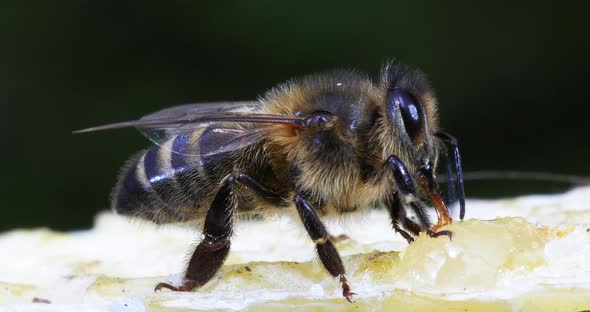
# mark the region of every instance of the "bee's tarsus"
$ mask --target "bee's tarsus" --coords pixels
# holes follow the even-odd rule
[[[342,286],[343,296],[349,303],[354,303],[356,302],[351,299],[357,294],[351,291],[351,290],[346,277],[343,273],[341,276],[340,274],[340,281]]]
[[[402,236],[410,244],[414,241],[414,237],[406,231],[411,231],[415,236],[419,234],[420,228],[413,223],[407,216],[402,203],[399,192],[394,190],[391,195],[390,200],[385,201],[385,208],[389,211],[390,217],[394,230]]]
[[[392,197],[387,204],[393,224],[395,230],[403,236],[409,243],[413,242],[413,238],[406,230],[410,231],[414,236],[418,235],[420,231],[426,231],[429,233],[441,233],[441,235],[449,231],[434,232],[431,228],[427,213],[424,209],[423,205],[417,197],[414,183],[408,171],[402,161],[397,156],[393,155],[387,158],[386,163],[392,171],[395,183],[396,191],[393,192]],[[413,216],[408,215],[407,208],[409,208]]]
[[[394,230],[398,233],[410,244],[414,241],[414,238],[408,233],[404,230],[399,227],[394,225]]]

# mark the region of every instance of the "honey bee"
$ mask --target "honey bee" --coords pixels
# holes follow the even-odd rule
[[[393,228],[410,243],[422,231],[435,238],[441,235],[452,236],[452,232],[438,229],[453,222],[436,182],[435,173],[440,154],[450,150],[455,158],[450,167],[456,178],[452,184],[460,203],[460,218],[465,214],[464,194],[459,149],[455,138],[439,130],[436,111],[437,100],[423,73],[393,60],[382,66],[380,81],[376,83],[364,75],[350,71],[337,71],[307,76],[278,85],[253,102],[200,103],[172,107],[146,116],[138,120],[112,124],[78,131],[85,132],[135,126],[156,145],[133,156],[124,167],[112,195],[112,209],[119,214],[138,217],[160,223],[200,220],[204,222],[202,239],[191,256],[181,286],[159,283],[154,290],[190,291],[207,283],[221,267],[230,249],[233,223],[237,213],[291,213],[301,220],[305,229],[316,246],[318,256],[326,270],[340,281],[343,295],[349,302],[354,294],[349,286],[342,261],[321,219],[336,216],[365,212],[372,207],[384,207],[389,211]],[[433,225],[426,210],[425,200],[431,200],[439,221]]]

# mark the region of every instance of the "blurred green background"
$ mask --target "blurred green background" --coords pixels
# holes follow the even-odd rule
[[[439,98],[442,126],[460,139],[465,170],[528,170],[590,175],[588,135],[590,131],[587,93],[590,80],[589,11],[583,1],[546,4],[540,2],[408,1],[345,2],[341,1],[280,2],[276,1],[151,1],[143,2],[75,1],[3,1],[0,5],[1,40],[0,101],[2,121],[2,189],[0,231],[18,227],[44,226],[66,230],[91,226],[95,213],[108,207],[108,197],[120,166],[130,154],[150,143],[133,129],[72,136],[73,129],[136,118],[167,106],[191,102],[252,99],[270,87],[293,76],[340,67],[357,68],[376,77],[381,63],[392,56],[427,72]],[[536,182],[472,182],[465,185],[469,197],[493,197],[564,190],[567,186]]]

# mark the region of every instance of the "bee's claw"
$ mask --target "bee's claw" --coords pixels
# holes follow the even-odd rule
[[[343,291],[343,295],[348,302],[350,303],[354,303],[356,302],[352,300],[353,296],[356,296],[357,294],[353,292],[347,291],[349,292]]]
[[[172,291],[178,291],[178,288],[174,286],[167,283],[159,283],[155,286],[154,291],[155,292],[160,291],[163,289],[168,289]]]
[[[341,276],[340,274],[340,279],[342,290],[343,298],[344,296],[346,300],[351,303],[355,303],[354,302],[352,299],[353,296],[357,295],[356,293],[352,292],[349,285],[345,275],[343,273]]]
[[[195,282],[190,280],[188,280],[183,283],[183,285],[177,287],[167,283],[159,283],[155,286],[154,291],[155,292],[159,291],[163,289],[168,289],[172,291],[179,291],[186,292],[190,291],[196,287],[197,286]]]
[[[453,235],[454,235],[452,231],[444,230],[435,232],[435,231],[430,230],[429,232],[428,230],[428,235],[434,238],[438,237],[442,235],[447,235],[452,242]]]

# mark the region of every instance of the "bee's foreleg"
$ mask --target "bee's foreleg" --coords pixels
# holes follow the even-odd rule
[[[356,294],[351,291],[346,278],[344,266],[336,248],[334,246],[325,227],[319,218],[317,213],[304,197],[302,194],[295,195],[293,200],[296,206],[299,215],[307,232],[315,244],[318,255],[323,265],[332,276],[340,278],[343,294],[344,297],[350,302],[352,302],[352,297]]]
[[[391,208],[390,212],[397,212],[397,214],[392,214],[392,221],[396,224],[401,223],[405,229],[412,231],[415,235],[420,230],[424,230],[432,237],[437,237],[441,235],[446,235],[452,238],[452,232],[448,231],[433,231],[426,212],[418,197],[414,183],[406,167],[398,157],[393,155],[387,158],[386,162],[393,174],[394,180],[396,184],[397,192],[394,190],[394,197],[397,196],[399,200],[397,204],[402,206]],[[405,211],[403,207],[411,207],[414,216],[408,217],[406,213],[400,211]]]
[[[233,213],[238,204],[233,195],[236,186],[242,185],[255,192],[256,194],[272,203],[279,203],[282,199],[277,193],[263,186],[245,174],[241,173],[236,173],[228,176],[224,179],[216,195],[211,204],[206,216],[203,231],[203,239],[196,248],[191,257],[181,286],[176,287],[166,283],[161,283],[156,286],[155,290],[159,290],[165,288],[177,291],[188,291],[201,286],[208,282],[215,274],[223,264],[229,252],[233,223]]]
[[[398,191],[394,191],[390,197],[385,204],[386,207],[389,212],[393,228],[398,233],[405,239],[408,241],[408,245],[414,241],[414,237],[419,235],[420,230],[420,226],[407,217],[406,212],[403,205]],[[410,235],[407,231],[411,232],[415,236]]]

